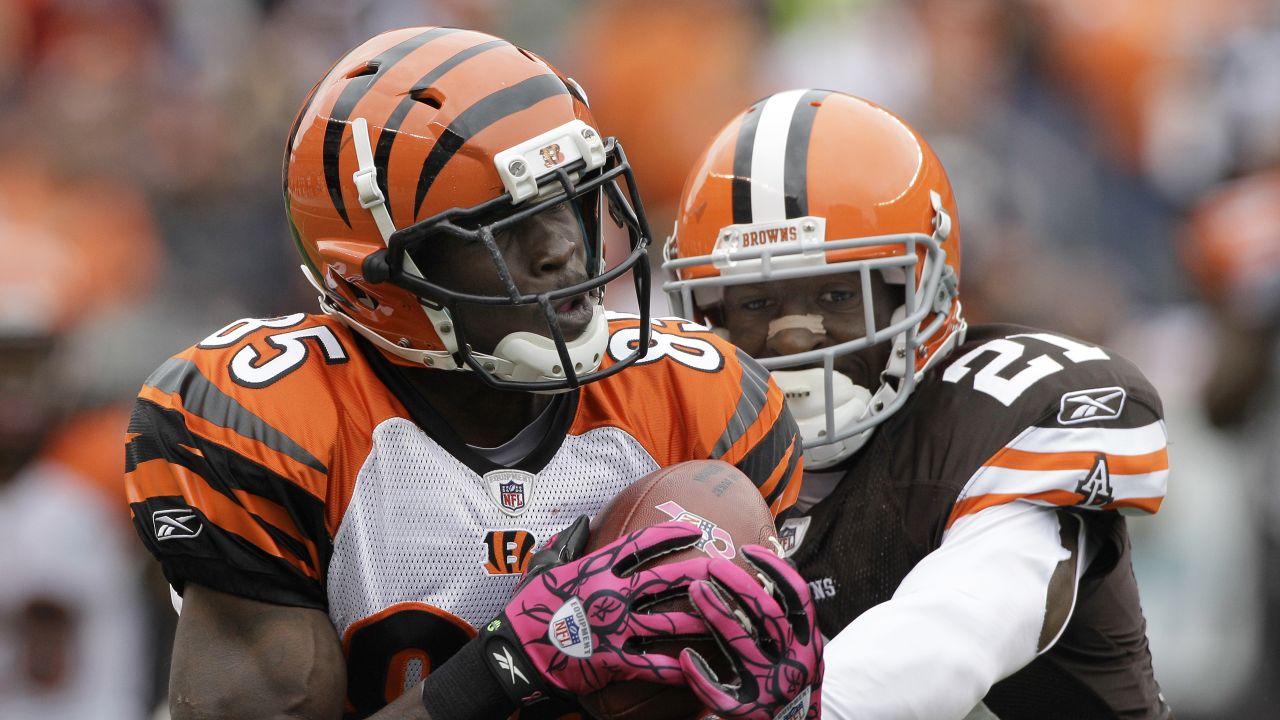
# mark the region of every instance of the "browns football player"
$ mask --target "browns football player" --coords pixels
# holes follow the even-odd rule
[[[1154,677],[1123,516],[1155,513],[1165,493],[1168,459],[1160,399],[1138,369],[1109,350],[1049,331],[1003,324],[968,327],[960,299],[960,226],[951,185],[933,149],[908,124],[881,106],[837,92],[801,88],[766,97],[736,116],[709,144],[684,185],[675,233],[666,246],[667,290],[676,311],[708,325],[769,367],[799,424],[805,445],[805,482],[794,514],[781,525],[781,541],[810,584],[827,644],[823,707],[829,718],[958,718],[975,711],[1007,718],[1166,718],[1171,715]]]

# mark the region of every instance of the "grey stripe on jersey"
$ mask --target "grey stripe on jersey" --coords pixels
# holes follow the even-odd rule
[[[230,429],[243,436],[260,442],[272,449],[285,454],[297,461],[322,473],[329,472],[324,464],[287,436],[250,411],[207,379],[192,361],[179,358],[170,358],[145,381],[146,385],[167,393],[177,393],[182,399],[184,409],[218,426]]]
[[[768,385],[768,371],[764,369],[739,349],[737,355],[742,369],[741,394],[733,415],[729,420],[724,432],[714,447],[711,457],[718,458],[724,455],[742,436],[758,416],[767,401]]]

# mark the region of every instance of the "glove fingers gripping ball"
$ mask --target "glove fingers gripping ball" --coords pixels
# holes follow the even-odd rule
[[[678,563],[697,558],[728,561],[755,573],[740,547],[751,544],[777,548],[775,521],[764,499],[750,479],[727,462],[710,460],[686,462],[663,468],[637,481],[617,496],[593,519],[588,552],[640,528],[673,520],[699,527],[702,536],[693,547],[681,549],[650,561],[650,565]],[[680,679],[681,685],[661,685],[641,680],[615,682],[598,691],[580,696],[579,701],[593,716],[602,720],[685,720],[708,716],[704,705]],[[702,623],[694,631],[680,637],[654,635],[654,639],[629,643],[635,651],[664,665],[668,658],[677,661],[683,648],[694,648],[721,680],[732,678],[733,666]],[[665,597],[657,596],[640,609],[658,613],[693,612],[687,588],[682,588]]]

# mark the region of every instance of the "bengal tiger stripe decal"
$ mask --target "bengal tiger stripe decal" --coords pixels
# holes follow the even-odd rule
[[[375,71],[367,76],[353,78],[343,89],[330,113],[323,141],[323,162],[324,176],[330,197],[338,214],[350,228],[351,223],[342,195],[342,186],[339,170],[340,153],[343,135],[349,124],[348,120],[355,106],[384,75],[386,71],[412,52],[434,39],[458,31],[454,28],[432,28],[392,47],[373,59],[366,65]]]
[[[419,96],[428,90],[445,74],[469,59],[494,48],[512,46],[504,40],[493,40],[475,45],[458,52],[431,70],[416,82],[408,95],[403,98],[383,125],[376,146],[374,156],[374,166],[379,170],[377,180],[384,197],[391,198],[387,184],[388,166],[393,144],[405,119],[414,106],[420,103]],[[388,202],[387,207],[393,218],[392,204]]]
[[[501,119],[526,109],[549,97],[571,94],[565,84],[554,74],[548,73],[535,76],[488,95],[460,114],[441,134],[439,139],[428,154],[419,177],[414,208],[414,218],[418,216],[425,197],[443,168],[462,146],[475,135]]]

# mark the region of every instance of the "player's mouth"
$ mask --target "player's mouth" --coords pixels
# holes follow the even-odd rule
[[[562,301],[555,307],[556,317],[562,332],[566,340],[572,340],[581,335],[592,319],[594,309],[586,293]]]

